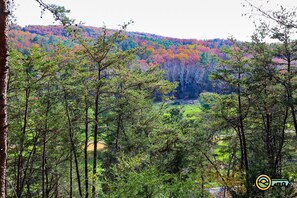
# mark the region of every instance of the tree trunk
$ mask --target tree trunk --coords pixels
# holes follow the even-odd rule
[[[243,119],[244,121],[243,114],[241,96],[241,87],[240,83],[238,83],[237,88],[238,105],[239,121],[239,134],[241,135],[242,145],[243,149],[242,147],[243,156],[244,160],[243,159],[246,175],[246,182],[247,196],[249,197],[250,192],[250,188],[249,169],[248,161],[247,148],[245,133],[244,128]],[[238,74],[238,79],[240,82],[241,78],[241,72],[239,67]]]
[[[243,120],[244,120],[242,111],[241,94],[241,87],[239,83],[238,85],[238,103],[239,119],[239,129],[240,129],[239,133],[241,134],[243,150],[244,164],[246,171],[250,170],[249,169],[248,164],[247,149],[245,133],[244,128]],[[240,79],[240,73],[239,75],[239,81]]]
[[[287,91],[287,95],[289,106],[290,107],[293,121],[293,123],[296,135],[297,137],[297,122],[296,117],[294,104],[294,100],[292,94],[293,93],[292,86],[291,77],[292,79],[291,74],[292,76],[291,67],[291,55],[289,52],[287,55],[287,70],[289,74],[289,77],[287,81],[288,81],[287,84],[288,82]]]
[[[31,184],[31,180],[33,177],[32,178],[33,173],[34,169],[33,171],[34,162],[38,140],[39,139],[37,133],[36,136],[34,138],[34,144],[32,149],[29,155],[27,163],[27,168],[26,166],[24,173],[26,179],[28,177],[25,175],[29,175],[29,177],[25,182],[24,177],[22,183],[25,183],[26,181],[27,189],[27,193],[26,197],[32,197],[30,188]],[[29,172],[29,173],[26,172],[30,171]]]
[[[99,120],[99,95],[100,89],[99,85],[97,85],[95,101],[95,117],[94,134],[94,140],[93,145],[94,143],[93,160],[93,169],[92,192],[93,197],[96,197],[96,179],[97,159],[97,145],[98,139],[97,139],[98,134]],[[101,78],[101,71],[100,64],[98,64],[98,82],[100,82]]]
[[[291,107],[291,111],[293,122],[296,135],[297,137],[297,121],[295,111],[294,105],[292,103]],[[292,100],[291,98],[290,100]]]
[[[243,169],[244,165],[244,152],[243,147],[242,136],[240,128],[240,126],[238,126],[237,129],[237,133],[239,138],[240,146],[240,157],[241,155],[240,162],[240,169]]]
[[[280,176],[280,170],[278,173],[279,166],[281,169],[281,161],[282,151],[285,140],[285,132],[287,120],[288,114],[288,106],[285,111],[285,116],[283,121],[282,132],[279,146],[276,156],[274,164],[274,172],[273,174],[275,177]]]
[[[42,197],[48,198],[49,196],[48,183],[49,185],[48,179],[48,175],[47,158],[47,147],[46,147],[48,128],[48,119],[50,108],[50,101],[48,100],[45,114],[46,117],[44,129],[42,129],[43,138],[42,153]],[[50,89],[48,85],[48,94]]]
[[[80,197],[82,197],[82,193],[81,182],[79,168],[79,164],[76,150],[73,138],[73,134],[70,134],[71,147],[72,147],[71,149],[74,157],[75,167],[77,179],[79,193],[80,195]]]
[[[201,198],[202,198],[206,197],[204,195],[204,185],[205,181],[203,173],[201,176],[201,191],[202,195],[201,193]]]
[[[9,0],[0,0],[0,197],[3,198],[5,197],[6,187],[6,169],[7,147],[7,134],[8,130],[7,119],[7,95],[8,75],[8,47],[7,43],[8,43],[7,39],[8,19],[8,13],[9,15],[7,4]]]
[[[85,98],[85,106],[86,104],[85,111],[85,141],[84,156],[85,160],[84,158],[85,164],[85,197],[88,198],[89,194],[88,179],[88,153],[87,149],[88,145],[88,131],[89,125],[88,127],[89,122],[88,113],[88,108],[87,95]]]
[[[98,133],[99,117],[98,113],[99,111],[98,107],[99,103],[99,88],[97,88],[95,102],[95,118],[94,135],[94,140],[93,145],[94,143],[93,160],[93,176],[92,187],[92,191],[93,197],[95,197],[96,191],[96,186],[95,188],[96,182],[96,177],[97,159],[97,139]]]
[[[72,152],[70,152],[70,156],[69,163],[70,163],[69,168],[69,178],[70,176],[69,180],[70,178],[69,193],[69,197],[72,198],[73,196],[72,197],[73,193],[73,183],[72,168],[73,165],[72,162],[73,164],[72,160],[73,162],[72,157]]]
[[[72,122],[70,117],[69,108],[68,104],[67,95],[64,88],[63,87],[64,91],[65,109],[66,111],[68,123],[69,132],[70,144],[70,152],[73,153],[73,154],[75,165],[77,180],[80,197],[82,197],[82,192],[80,176],[78,164],[79,164],[78,160],[75,146],[73,136],[73,127]]]
[[[45,177],[46,173],[46,131],[44,130],[42,131],[43,135],[43,139],[42,154],[42,198],[45,198],[46,196],[46,181]]]
[[[26,100],[25,103],[25,107],[24,118],[23,122],[24,122],[22,129],[21,139],[20,144],[20,150],[18,158],[17,175],[17,183],[16,188],[17,196],[20,197],[22,196],[23,187],[24,183],[21,182],[21,181],[26,179],[24,174],[22,177],[23,167],[23,159],[24,143],[26,134],[27,122],[29,106],[30,88],[26,88],[25,93]]]
[[[57,172],[55,177],[57,178],[55,178],[56,182],[55,186],[54,195],[55,198],[59,198],[59,178]]]

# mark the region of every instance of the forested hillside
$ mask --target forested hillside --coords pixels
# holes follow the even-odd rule
[[[227,40],[218,39],[208,40],[182,39],[169,38],[151,34],[131,32],[126,32],[124,41],[119,44],[122,50],[134,49],[140,47],[145,49],[137,54],[137,59],[144,68],[152,67],[160,64],[160,68],[166,71],[166,79],[172,82],[178,82],[178,86],[174,94],[177,98],[184,99],[196,99],[201,92],[205,91],[221,93],[225,91],[214,81],[210,81],[208,77],[209,73],[214,70],[218,63],[217,59],[225,57],[220,49],[229,47],[233,44]],[[10,39],[14,46],[22,52],[26,54],[31,46],[38,46],[48,51],[52,51],[59,42],[63,43],[63,45],[75,48],[77,43],[73,42],[62,26],[37,26],[31,25],[25,27],[13,26],[9,32]],[[83,26],[81,30],[81,35],[85,37],[94,39],[102,33],[102,28],[91,27]],[[114,30],[109,31],[114,33]]]
[[[250,42],[239,41],[234,38],[227,40],[216,39],[208,40],[174,39],[146,33],[128,32],[129,23],[116,30],[77,25],[65,15],[66,11],[63,7],[45,4],[42,0],[37,0],[43,9],[51,11],[64,26],[10,26],[7,38],[5,30],[0,40],[4,43],[9,39],[9,50],[3,47],[0,74],[3,92],[0,98],[1,121],[0,178],[0,197],[35,198],[63,197],[160,198],[224,197],[255,198],[291,198],[297,196],[297,42],[295,35],[297,28],[297,12],[283,8],[275,11],[265,10],[249,5],[268,21],[259,20]],[[191,103],[182,103],[191,98]],[[268,44],[267,39],[275,41]]]

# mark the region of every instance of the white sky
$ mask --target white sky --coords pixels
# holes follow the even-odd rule
[[[158,35],[180,38],[213,39],[216,38],[228,38],[232,35],[239,40],[249,40],[250,36],[254,30],[254,26],[251,19],[240,15],[250,11],[242,6],[243,0],[44,0],[48,3],[54,3],[62,5],[71,10],[70,17],[76,19],[77,22],[82,21],[87,25],[100,27],[104,24],[109,28],[117,28],[119,24],[133,20],[134,24],[128,27],[128,31],[133,31],[157,34]],[[15,14],[17,19],[17,23],[22,26],[29,25],[46,25],[53,24],[53,19],[50,14],[45,14],[41,20],[40,15],[40,9],[34,0],[15,0],[16,8]],[[287,7],[297,7],[297,0],[271,0],[270,6],[278,4]],[[257,0],[259,1],[265,6],[266,1]]]

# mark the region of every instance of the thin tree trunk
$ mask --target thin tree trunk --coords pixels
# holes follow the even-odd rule
[[[55,198],[59,198],[59,178],[57,174],[57,172],[55,177],[57,177],[55,179],[56,181],[54,193]]]
[[[47,104],[46,111],[46,115],[45,120],[46,118],[45,127],[42,131],[43,131],[43,139],[42,156],[42,197],[48,198],[49,193],[48,190],[48,178],[47,161],[46,150],[46,146],[48,127],[48,116],[50,108],[50,102],[48,99]],[[48,87],[48,94],[49,92],[49,85]]]
[[[287,91],[289,106],[290,107],[293,121],[293,123],[296,135],[297,137],[297,123],[295,110],[293,100],[292,91],[293,93],[292,89],[291,76],[289,76],[288,83],[288,87]],[[287,68],[289,75],[292,75],[291,70],[291,54],[289,54],[291,53],[287,54],[287,62],[288,66]]]
[[[203,173],[201,176],[201,194],[202,192],[201,198],[204,198],[204,185],[205,181]]]
[[[295,109],[293,101],[292,93],[291,88],[291,83],[289,80],[288,90],[289,88],[287,95],[288,93],[288,99],[289,105],[291,112],[293,123],[296,135],[297,137],[297,123]]]
[[[42,149],[43,147],[42,154],[42,197],[45,198],[46,196],[46,186],[45,182],[46,183],[45,179],[46,165],[46,134],[45,130],[41,131],[43,132],[43,145]]]
[[[96,173],[97,165],[97,148],[98,136],[99,118],[99,95],[100,89],[99,85],[97,85],[95,101],[95,117],[94,134],[94,143],[93,141],[94,146],[93,159],[93,171],[92,188],[92,194],[94,198],[96,194],[96,183],[97,171]],[[101,71],[100,64],[98,64],[98,82],[100,81],[101,77]]]
[[[85,197],[88,198],[89,194],[88,179],[88,150],[87,152],[88,144],[88,131],[89,125],[88,127],[89,122],[88,113],[88,108],[87,99],[85,96],[85,106],[86,104],[85,111],[85,142],[84,153],[85,169]]]
[[[240,152],[241,156],[240,161],[240,168],[243,169],[244,165],[244,152],[243,147],[242,136],[241,131],[239,125],[237,128],[237,133],[239,138],[240,144]]]
[[[245,177],[246,181],[247,195],[249,198],[250,190],[250,186],[249,171],[248,158],[247,151],[247,147],[245,134],[243,120],[242,104],[241,99],[241,87],[240,83],[238,83],[237,88],[238,104],[239,122],[239,126],[240,130],[239,133],[241,134],[242,142],[243,149],[242,149],[244,156],[243,154],[244,160],[244,164],[246,175]],[[239,67],[238,74],[238,79],[240,82],[241,78],[241,72]]]
[[[69,158],[70,162],[69,160],[70,164],[69,169],[70,180],[70,184],[69,189],[70,187],[69,192],[69,197],[72,198],[73,196],[72,197],[73,193],[73,184],[72,169],[72,160],[73,162],[72,157],[72,152],[70,152],[70,160]]]
[[[285,116],[283,121],[283,125],[282,134],[279,147],[276,157],[274,165],[274,174],[275,178],[277,176],[277,172],[278,168],[281,163],[281,153],[282,151],[285,138],[285,133],[286,125],[288,114],[288,106],[285,111]]]
[[[292,76],[291,69],[291,53],[288,52],[288,50],[286,55],[287,61],[287,71],[289,75],[288,79],[286,79],[284,83],[287,93],[288,106],[290,107],[291,112],[292,116],[293,124],[295,131],[297,137],[297,123],[295,110],[293,100],[292,91],[293,93],[292,89],[291,74]],[[287,47],[288,42],[285,42],[285,46]],[[287,87],[286,85],[287,83]]]
[[[97,142],[98,130],[99,114],[98,116],[99,108],[98,110],[99,102],[99,88],[97,88],[95,102],[95,117],[94,140],[93,145],[94,143],[93,160],[93,172],[92,187],[92,191],[93,197],[95,197],[96,189],[95,184],[96,186],[96,178],[97,160]]]
[[[80,196],[81,197],[82,197],[82,193],[81,182],[79,168],[79,164],[76,151],[73,139],[73,135],[72,134],[71,140],[72,150],[75,162],[76,175],[77,177],[78,188]]]
[[[7,147],[7,135],[8,131],[7,116],[7,95],[8,75],[8,47],[7,30],[8,28],[7,24],[8,20],[8,13],[9,15],[7,4],[9,0],[0,0],[0,197],[2,198],[6,197],[6,169]]]
[[[75,165],[76,174],[77,178],[78,188],[80,196],[81,197],[82,197],[82,193],[81,182],[79,168],[79,164],[76,151],[73,139],[73,135],[72,133],[70,138],[71,140],[71,147],[72,147],[71,149],[73,153]]]
[[[27,175],[27,171],[29,170],[29,174],[30,178],[33,172],[34,161],[34,157],[36,153],[36,148],[38,139],[37,135],[34,139],[35,139],[33,148],[31,152],[30,153],[30,157],[27,163],[27,167],[25,171],[24,170],[24,175]],[[26,182],[27,188],[27,197],[32,197],[31,194],[30,186],[32,181],[29,179],[28,178]],[[23,183],[25,182],[23,179]]]
[[[245,133],[244,128],[242,112],[242,108],[241,97],[240,85],[238,85],[238,104],[239,112],[240,130],[242,141],[243,150],[244,156],[243,155],[244,159],[244,165],[247,172],[249,169],[248,164],[247,149]]]
[[[274,161],[274,153],[272,139],[273,135],[272,137],[271,124],[271,120],[270,116],[271,117],[269,113],[267,111],[265,107],[266,114],[265,112],[266,126],[266,139],[267,155],[269,160],[269,164],[271,169],[271,171],[273,171]]]
[[[18,158],[17,173],[17,183],[16,188],[17,196],[20,197],[22,196],[23,185],[24,184],[20,181],[25,180],[24,175],[22,179],[23,159],[23,155],[25,136],[26,135],[27,121],[28,116],[29,102],[30,90],[27,88],[25,92],[25,97],[26,97],[25,101],[25,105],[24,120],[23,119],[24,124],[22,128],[22,131],[20,145],[20,150]]]
[[[29,170],[29,178],[32,173],[32,171],[34,163],[34,156],[36,152],[36,148],[38,140],[38,136],[36,135],[34,138],[33,147],[29,154],[28,158],[27,159],[26,165],[23,169],[23,176],[20,182],[20,189],[21,195],[25,184],[26,182],[27,188],[27,196],[30,195],[30,185],[31,180],[27,178],[28,173],[27,173]],[[28,196],[30,197],[32,196]]]
[[[80,197],[82,197],[81,181],[80,176],[78,164],[79,164],[78,160],[75,146],[73,138],[73,132],[72,130],[73,128],[69,112],[67,97],[64,89],[64,93],[65,106],[68,122],[69,133],[70,143],[71,151],[73,154],[75,162],[75,166],[76,170],[77,180],[78,186]]]
[[[294,127],[296,135],[297,137],[297,123],[295,111],[294,105],[291,105],[291,112],[293,120]]]
[[[266,102],[267,101],[263,100],[264,106],[264,111],[265,109],[263,121],[265,127],[266,133],[266,142],[267,154],[269,162],[269,167],[273,174],[274,164],[274,154],[275,152],[273,148],[274,146],[273,138],[272,129],[272,118],[271,114],[268,109],[269,107]],[[264,92],[266,97],[268,97],[269,94],[267,92],[267,84],[265,81],[265,85]],[[275,175],[271,175],[274,177],[275,177]]]

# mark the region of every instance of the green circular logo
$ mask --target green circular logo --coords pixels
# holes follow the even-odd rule
[[[257,178],[255,183],[258,189],[261,190],[268,190],[271,186],[271,178],[267,175],[259,175]]]

